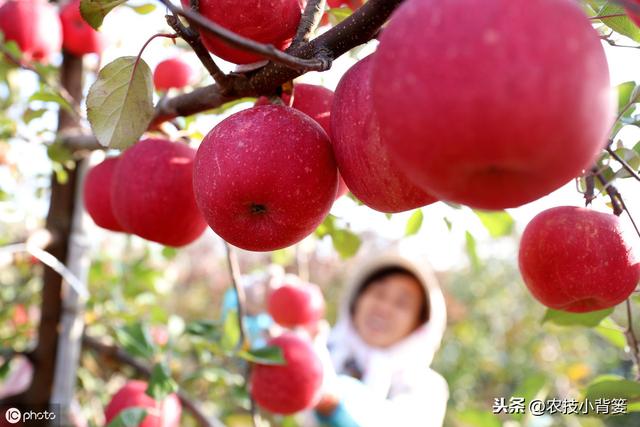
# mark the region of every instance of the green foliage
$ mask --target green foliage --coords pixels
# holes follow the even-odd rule
[[[510,214],[505,211],[494,211],[490,212],[486,211],[474,210],[475,213],[489,233],[491,237],[496,238],[510,235],[513,231],[515,223]]]
[[[81,0],[80,8],[81,15],[85,21],[95,29],[97,30],[101,26],[106,15],[117,6],[123,4],[128,0]]]
[[[409,236],[417,234],[422,226],[424,215],[421,209],[416,209],[410,217],[405,228],[405,236]]]
[[[171,377],[168,367],[162,363],[154,364],[146,393],[157,401],[161,401],[168,395],[178,390],[178,385]]]
[[[128,4],[126,6],[130,7],[132,9],[137,13],[143,15],[148,14],[156,10],[156,5],[149,3],[141,5],[136,6]]]
[[[594,400],[600,398],[612,398],[633,400],[640,399],[640,383],[636,381],[631,381],[615,375],[602,375],[593,380],[587,387],[585,397],[591,400]]]
[[[281,365],[285,363],[284,356],[281,348],[277,346],[267,346],[261,348],[238,352],[238,356],[250,362],[267,365]]]
[[[623,7],[610,1],[596,0],[589,0],[588,2],[595,12],[595,16],[600,16],[607,17],[599,20],[605,25],[614,31],[627,37],[637,42],[640,42],[640,30],[628,17]],[[608,17],[613,15],[622,15],[620,16]]]
[[[147,412],[145,408],[139,407],[132,407],[124,410],[119,413],[106,427],[135,427],[139,426],[141,422],[146,418]]]
[[[148,331],[141,323],[134,323],[115,330],[116,337],[119,343],[129,354],[147,359],[151,359],[156,351]]]
[[[89,90],[87,98],[87,113],[93,132],[100,144],[106,147],[124,149],[135,143],[147,129],[154,113],[153,98],[153,87],[151,70],[141,58],[137,63],[137,57],[121,57],[110,63],[100,70],[98,77]]]
[[[610,315],[613,311],[614,308],[602,310],[584,313],[574,313],[549,309],[548,308],[541,323],[550,322],[562,326],[579,326],[594,327],[599,325],[603,319]]]
[[[361,244],[361,240],[359,236],[348,229],[339,227],[336,217],[332,215],[328,215],[320,226],[316,229],[315,234],[317,238],[322,238],[326,236],[330,236],[332,240],[334,248],[343,259],[347,259],[354,256],[357,252]]]

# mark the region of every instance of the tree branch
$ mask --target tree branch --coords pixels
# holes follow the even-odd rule
[[[308,42],[319,24],[323,15],[325,10],[326,0],[308,0],[295,36],[292,43],[292,46],[297,46],[302,43]]]
[[[632,312],[630,300],[628,297],[626,301],[627,323],[628,321],[627,327],[624,333],[630,348],[631,353],[635,363],[637,369],[636,376],[636,380],[640,382],[640,348],[637,337],[636,337],[633,326]]]
[[[200,29],[206,31],[223,40],[233,47],[257,54],[267,59],[283,64],[288,67],[302,71],[309,71],[313,70],[322,71],[327,69],[327,63],[319,59],[314,58],[310,59],[299,58],[281,51],[274,46],[257,42],[253,40],[239,35],[206,18],[193,10],[176,6],[169,0],[160,0],[171,12],[184,17],[196,24]]]
[[[203,44],[197,31],[186,27],[182,24],[176,15],[166,15],[165,18],[168,24],[182,39],[186,41],[198,57],[203,65],[219,86],[223,89],[227,88],[229,84],[229,78],[217,65],[211,57],[208,51]]]
[[[233,287],[236,294],[237,308],[238,324],[240,333],[240,337],[236,346],[236,351],[241,350],[245,345],[247,343],[248,337],[244,320],[245,316],[245,294],[241,279],[241,275],[236,254],[232,246],[225,241],[225,246],[228,269],[230,274]]]
[[[146,378],[151,377],[151,370],[148,365],[139,361],[120,348],[116,346],[105,344],[94,338],[84,334],[82,338],[82,342],[83,346],[93,351],[100,356],[106,359],[116,361],[120,363],[131,367],[140,375]],[[210,419],[201,411],[196,403],[190,398],[179,390],[176,394],[182,404],[194,417],[200,426],[205,427],[226,427],[221,421],[215,418]]]
[[[236,79],[230,92],[225,92],[216,84],[196,89],[189,93],[166,99],[157,106],[155,123],[170,119],[179,116],[187,116],[218,107],[225,103],[242,97],[266,95],[274,93],[279,86],[303,74],[302,72],[276,63],[269,63],[264,67],[246,74],[246,79]],[[376,34],[402,0],[369,0],[346,19],[325,33],[309,42],[290,48],[288,53],[303,58],[309,58],[320,55],[333,60],[355,47],[370,41]]]

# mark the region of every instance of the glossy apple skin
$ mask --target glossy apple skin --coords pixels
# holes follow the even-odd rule
[[[107,40],[105,36],[92,28],[89,24],[85,22],[80,13],[80,0],[73,0],[65,5],[61,10],[60,14],[60,18],[62,26],[63,42],[63,48],[67,51],[75,55],[80,56],[92,53],[101,54],[107,44]]]
[[[240,35],[262,43],[271,44],[282,50],[289,46],[296,32],[306,1],[299,0],[201,0],[199,12],[204,16],[216,23]],[[265,59],[258,55],[234,48],[207,32],[201,32],[201,37],[204,44],[210,52],[224,60],[238,64],[247,64]]]
[[[156,67],[153,74],[153,79],[155,88],[160,91],[166,91],[172,88],[181,89],[189,85],[194,75],[194,71],[190,64],[183,60],[177,57],[161,61]]]
[[[250,381],[250,393],[257,404],[266,410],[276,414],[292,414],[311,407],[318,400],[323,377],[323,367],[310,342],[292,333],[286,333],[270,341],[268,344],[282,348],[285,361],[285,365],[266,365],[256,364],[252,370]]]
[[[133,380],[126,383],[112,398],[105,410],[106,425],[118,415],[122,411],[128,408],[137,407],[147,408],[148,413],[139,427],[178,427],[180,424],[180,419],[182,408],[180,401],[175,393],[169,395],[160,403],[156,402],[152,397],[146,395],[147,383],[143,381]]]
[[[381,140],[379,123],[371,104],[370,75],[373,57],[369,56],[359,61],[346,72],[337,87],[332,109],[332,144],[340,173],[349,189],[362,203],[378,211],[390,213],[405,211],[433,203],[436,199],[409,181],[400,167],[390,159],[387,147]]]
[[[88,213],[96,224],[101,227],[113,231],[120,232],[124,230],[113,213],[113,209],[111,201],[111,191],[114,171],[118,162],[119,157],[111,157],[90,169],[87,173],[84,184],[83,195],[85,207]]]
[[[62,29],[58,14],[54,6],[44,0],[10,0],[0,6],[0,29],[3,33],[6,41],[15,41],[23,53],[23,60],[28,62],[33,61],[47,63],[53,54],[61,51],[62,41]]]
[[[267,105],[250,108],[232,115],[212,129],[199,147],[194,166],[194,191],[198,205],[210,227],[227,242],[244,249],[255,251],[268,251],[287,247],[301,240],[315,230],[328,213],[336,194],[337,186],[337,170],[328,137],[319,125],[305,114],[285,106]]]
[[[293,102],[291,102],[291,97],[285,94],[282,97],[284,103],[306,114],[315,120],[325,131],[331,139],[331,107],[333,103],[334,92],[322,86],[300,83],[294,85],[294,91]],[[339,183],[336,198],[337,199],[345,195],[349,190],[342,177],[339,175]],[[270,105],[270,100],[266,97],[260,97],[255,104],[256,106],[265,105]]]
[[[206,225],[196,205],[192,187],[193,162],[195,155],[195,150],[187,145],[162,139],[145,139],[124,151],[115,169],[111,196],[114,213],[118,221],[126,231],[137,235],[143,238],[169,246],[178,247],[191,243],[204,232]]]
[[[397,9],[382,34],[372,70],[372,92],[374,106],[385,141],[394,159],[414,183],[440,199],[485,209],[499,209],[515,207],[537,199],[562,186],[591,166],[606,143],[613,116],[608,66],[598,34],[577,4],[570,0],[408,0]]]
[[[519,267],[525,283],[535,298],[552,309],[574,312],[586,312],[604,309],[615,306],[625,300],[634,290],[640,278],[640,265],[631,250],[622,233],[618,217],[584,208],[561,206],[544,211],[536,216],[527,226],[522,236],[519,252]]]
[[[268,302],[268,311],[274,321],[282,326],[291,328],[296,326],[300,326],[316,322],[323,316],[325,305],[324,298],[320,289],[317,285],[306,283],[298,284],[284,284],[275,290],[269,295]]]

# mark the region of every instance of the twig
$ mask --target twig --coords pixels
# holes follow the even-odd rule
[[[593,167],[591,172],[598,180],[602,185],[610,198],[612,205],[613,211],[616,216],[620,216],[624,210],[621,204],[621,199],[620,195],[618,191],[611,183],[607,181],[597,167]]]
[[[139,361],[120,348],[116,346],[105,344],[94,338],[84,334],[82,340],[83,346],[92,350],[104,358],[114,360],[122,364],[132,367],[138,374],[148,378],[151,376],[151,370],[148,365]],[[201,411],[196,403],[190,398],[179,390],[176,394],[182,404],[194,417],[200,426],[207,427],[225,427],[224,423],[215,418],[209,418]]]
[[[302,15],[298,29],[291,46],[294,47],[302,43],[308,42],[321,20],[325,10],[326,0],[308,0],[304,11]]]
[[[622,158],[612,149],[610,145],[606,147],[606,151],[619,163],[620,163],[625,170],[629,173],[630,173],[633,178],[639,181],[640,181],[640,175]]]
[[[191,28],[185,27],[175,15],[166,15],[165,18],[169,26],[184,40],[188,43],[201,62],[215,81],[223,89],[228,88],[230,79],[217,65],[211,57],[208,51],[203,44],[198,33]]]
[[[245,296],[244,287],[242,286],[241,275],[236,254],[232,246],[225,241],[226,255],[228,267],[234,289],[236,294],[237,306],[237,313],[240,335],[240,337],[236,346],[236,351],[240,350],[245,346],[248,336],[246,330],[244,319],[245,315]]]
[[[160,0],[171,12],[184,17],[196,24],[201,29],[206,31],[223,40],[230,45],[236,48],[257,54],[265,58],[299,71],[322,71],[327,70],[330,65],[324,60],[315,58],[309,59],[299,58],[281,51],[274,46],[257,42],[253,40],[239,35],[213,22],[191,9],[186,9],[176,6],[169,0]]]
[[[640,382],[640,349],[638,341],[634,331],[633,325],[632,312],[631,305],[629,297],[626,301],[626,308],[628,325],[624,333],[630,347],[632,356],[633,356],[636,366],[637,370],[636,375],[636,380]]]

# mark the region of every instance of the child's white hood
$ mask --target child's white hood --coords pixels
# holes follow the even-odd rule
[[[435,353],[440,346],[446,325],[446,308],[444,298],[438,282],[426,260],[411,260],[395,252],[386,254],[368,260],[349,281],[342,304],[338,320],[329,338],[329,346],[333,362],[339,374],[346,360],[353,358],[364,373],[362,381],[383,399],[390,395],[419,386],[433,359]],[[390,266],[399,266],[413,273],[425,288],[429,306],[429,320],[402,341],[388,348],[378,348],[369,346],[360,339],[353,326],[349,310],[351,303],[363,281],[376,271]]]

